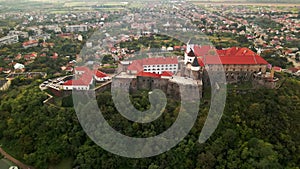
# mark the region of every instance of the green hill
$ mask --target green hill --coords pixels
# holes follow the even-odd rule
[[[45,169],[60,163],[63,159],[74,159],[72,163],[73,167],[79,166],[84,169],[90,169],[107,168],[111,169],[118,168],[194,168],[198,169],[203,168],[211,169],[220,168],[229,168],[233,169],[244,168],[296,168],[300,165],[299,161],[300,157],[300,81],[288,78],[281,88],[277,90],[265,89],[258,89],[241,94],[231,91],[228,94],[225,110],[221,122],[212,137],[205,144],[198,144],[198,138],[209,109],[209,97],[201,102],[201,107],[196,124],[187,137],[171,150],[158,156],[144,159],[130,159],[114,155],[104,150],[91,141],[81,128],[73,108],[43,105],[43,101],[47,98],[39,89],[36,81],[27,86],[20,86],[20,82],[14,83],[7,93],[0,93],[0,138],[4,147],[14,151],[14,156],[27,164],[32,165],[40,169]],[[170,99],[163,116],[152,123],[146,124],[133,123],[121,116],[115,108],[109,91],[99,94],[97,100],[104,115],[110,125],[128,136],[141,137],[149,137],[160,133],[172,125],[176,119],[180,103]],[[132,102],[139,111],[149,109],[148,92],[141,91],[139,95],[131,95]]]

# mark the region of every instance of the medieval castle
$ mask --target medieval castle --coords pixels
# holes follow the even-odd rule
[[[179,86],[182,85],[192,87],[198,87],[202,95],[203,86],[207,86],[211,85],[209,75],[210,72],[221,73],[225,74],[226,82],[224,83],[236,83],[246,81],[252,81],[257,79],[264,82],[272,82],[274,74],[266,72],[269,65],[263,58],[254,52],[247,48],[242,48],[234,47],[222,50],[218,50],[211,46],[201,46],[188,44],[183,58],[179,57],[151,58],[147,58],[139,60],[129,61],[121,61],[120,71],[117,76],[115,76],[112,83],[113,87],[123,88],[127,88],[131,91],[142,90],[150,90],[159,89],[165,92],[166,96],[179,96]]]

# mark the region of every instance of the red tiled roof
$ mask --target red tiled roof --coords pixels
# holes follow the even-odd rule
[[[180,50],[181,48],[181,46],[174,46],[174,50]]]
[[[174,64],[178,64],[178,59],[175,57],[163,57],[159,58],[147,58],[133,61],[132,64],[131,63],[128,67],[128,70],[137,70],[135,71],[139,72],[143,71],[143,66],[146,65],[157,65]]]
[[[198,62],[201,67],[204,67],[205,66],[201,58],[198,58]]]
[[[77,67],[74,69],[79,69],[83,70],[84,68],[84,73],[81,75],[79,79],[71,80],[67,81],[62,85],[67,86],[87,86],[91,84],[93,78],[94,72],[92,71],[87,67]]]
[[[293,73],[297,72],[299,69],[297,68],[291,68],[287,69],[289,70]]]
[[[81,66],[79,67],[75,67],[75,71],[85,71],[83,72],[88,71],[89,71],[91,70],[87,67]]]
[[[88,86],[89,84],[90,83],[86,83],[80,80],[69,80],[67,81],[62,85],[67,86]]]
[[[174,75],[172,73],[168,71],[163,71],[165,72],[162,72],[161,76],[170,76],[170,77]]]
[[[234,47],[224,50],[218,50],[209,46],[201,46],[203,47],[198,46],[194,46],[194,52],[198,58],[198,61],[201,66],[204,66],[204,64],[217,64],[230,65],[228,64],[237,65],[266,65],[269,63],[266,61],[260,56],[254,52],[247,48],[242,48]]]
[[[24,41],[23,46],[27,46],[38,43],[38,41],[36,40],[31,40],[26,42],[25,43]]]
[[[148,77],[157,78],[161,78],[162,76],[166,76],[170,77],[174,75],[170,72],[166,71],[162,72],[162,74],[159,74],[147,72],[142,71],[138,73],[137,76]]]
[[[94,73],[96,77],[101,78],[108,77],[108,75],[98,70],[95,70]]]
[[[142,71],[138,73],[137,76],[148,77],[159,78],[162,76],[160,75],[155,73],[145,72]]]
[[[93,77],[92,78],[92,74],[88,73],[84,73],[80,78],[80,79],[73,80],[69,80],[64,83],[63,85],[66,86],[86,86],[90,85],[91,82]]]
[[[207,45],[203,46],[195,45],[193,48],[193,50],[196,56],[198,57],[204,54],[207,54],[211,49],[214,50],[215,50],[215,48],[211,46]]]
[[[69,71],[73,71],[73,68],[72,67],[68,67],[64,70]]]
[[[63,33],[56,36],[63,37],[68,37],[73,35],[70,33]]]
[[[276,71],[281,71],[283,69],[280,67],[275,66],[272,68]]]
[[[91,70],[87,67],[82,66],[80,67],[76,67],[75,70],[77,71],[81,71],[85,72],[78,78],[80,79],[70,80],[67,81],[62,85],[67,86],[87,86],[91,84],[92,80],[94,75],[100,78],[107,77],[108,75],[98,70]],[[71,67],[66,68],[69,69],[67,68],[72,69]]]

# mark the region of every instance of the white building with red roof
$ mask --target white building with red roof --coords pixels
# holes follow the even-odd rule
[[[259,73],[261,74],[265,74],[269,63],[256,53],[247,48],[234,47],[222,50],[215,49],[214,47],[210,46],[188,45],[187,49],[185,53],[184,64],[185,62],[186,67],[183,73],[184,76],[190,76],[195,75],[195,72],[201,72],[205,70],[208,71],[221,71],[223,70],[226,74],[226,78],[228,82],[233,81],[231,82],[236,82],[242,80],[242,79],[247,80],[251,79],[251,75]],[[197,79],[201,78],[199,73],[196,78]]]
[[[90,71],[90,69],[89,68],[84,66],[79,66],[81,67],[77,67],[73,70],[75,70],[75,75],[81,75],[85,73]]]
[[[211,46],[206,46],[190,45],[190,46],[185,53],[185,63],[187,64],[188,62],[192,63],[195,57],[199,59],[197,60],[201,60],[204,64],[211,65],[215,64],[232,65],[246,65],[244,64],[252,65],[256,65],[260,64],[263,65],[267,65],[268,63],[260,56],[254,52],[247,48],[245,48],[233,47],[228,49],[222,50],[218,50]]]
[[[89,90],[91,85],[93,84],[93,74],[87,73],[86,73],[82,75],[77,79],[74,79],[66,81],[62,86],[63,88],[63,90]]]
[[[178,60],[177,57],[162,57],[158,58],[148,58],[132,61],[132,63],[128,66],[127,71],[128,74],[137,74],[140,72],[145,72],[152,73],[161,74],[165,71],[170,72],[173,74],[177,73],[179,68],[178,64]]]
[[[38,46],[38,41],[36,40],[31,40],[26,42],[25,42],[22,44],[25,49],[32,47],[34,47]]]
[[[242,67],[247,67],[249,68],[244,70],[247,71],[265,72],[268,64],[269,63],[256,53],[247,48],[244,48],[234,47],[223,50],[218,50],[210,46],[206,46],[190,45],[186,52],[185,53],[185,63],[188,64],[192,64],[196,58],[198,62],[201,67],[208,66],[219,65],[223,65],[225,71],[243,71]],[[234,67],[238,68],[240,69],[234,69]]]
[[[120,70],[122,72],[114,78],[120,81],[115,83],[121,88],[127,87],[131,85],[131,89],[140,89],[153,90],[154,88],[158,88],[169,91],[169,85],[176,81],[189,86],[191,84],[202,88],[202,85],[210,85],[209,72],[220,73],[224,71],[227,83],[236,83],[240,81],[249,81],[256,78],[259,79],[268,78],[266,74],[267,68],[269,64],[261,56],[247,48],[234,47],[222,50],[219,50],[211,46],[187,45],[183,60],[179,61],[177,57],[148,58],[131,61],[122,61]],[[130,84],[123,79],[136,79]]]
[[[173,74],[171,72],[167,72],[165,71],[161,73],[163,74],[161,74],[154,73],[148,72],[141,71],[143,72],[139,72],[136,76],[141,77],[146,77],[157,78],[168,79],[172,78]]]
[[[91,70],[87,67],[81,66],[82,67],[78,67],[74,68],[75,75],[75,79],[69,80],[62,84],[62,89],[65,90],[90,90],[91,85],[94,83],[94,80],[98,81],[96,82],[101,82],[106,81],[111,79],[108,75],[98,70]]]
[[[111,79],[111,77],[104,73],[98,70],[94,70],[94,77],[97,82],[101,82],[106,81]]]

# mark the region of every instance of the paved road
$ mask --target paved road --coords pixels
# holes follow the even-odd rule
[[[22,169],[34,169],[33,167],[26,165],[21,162],[13,157],[7,153],[0,147],[0,152],[4,157],[12,162]]]

